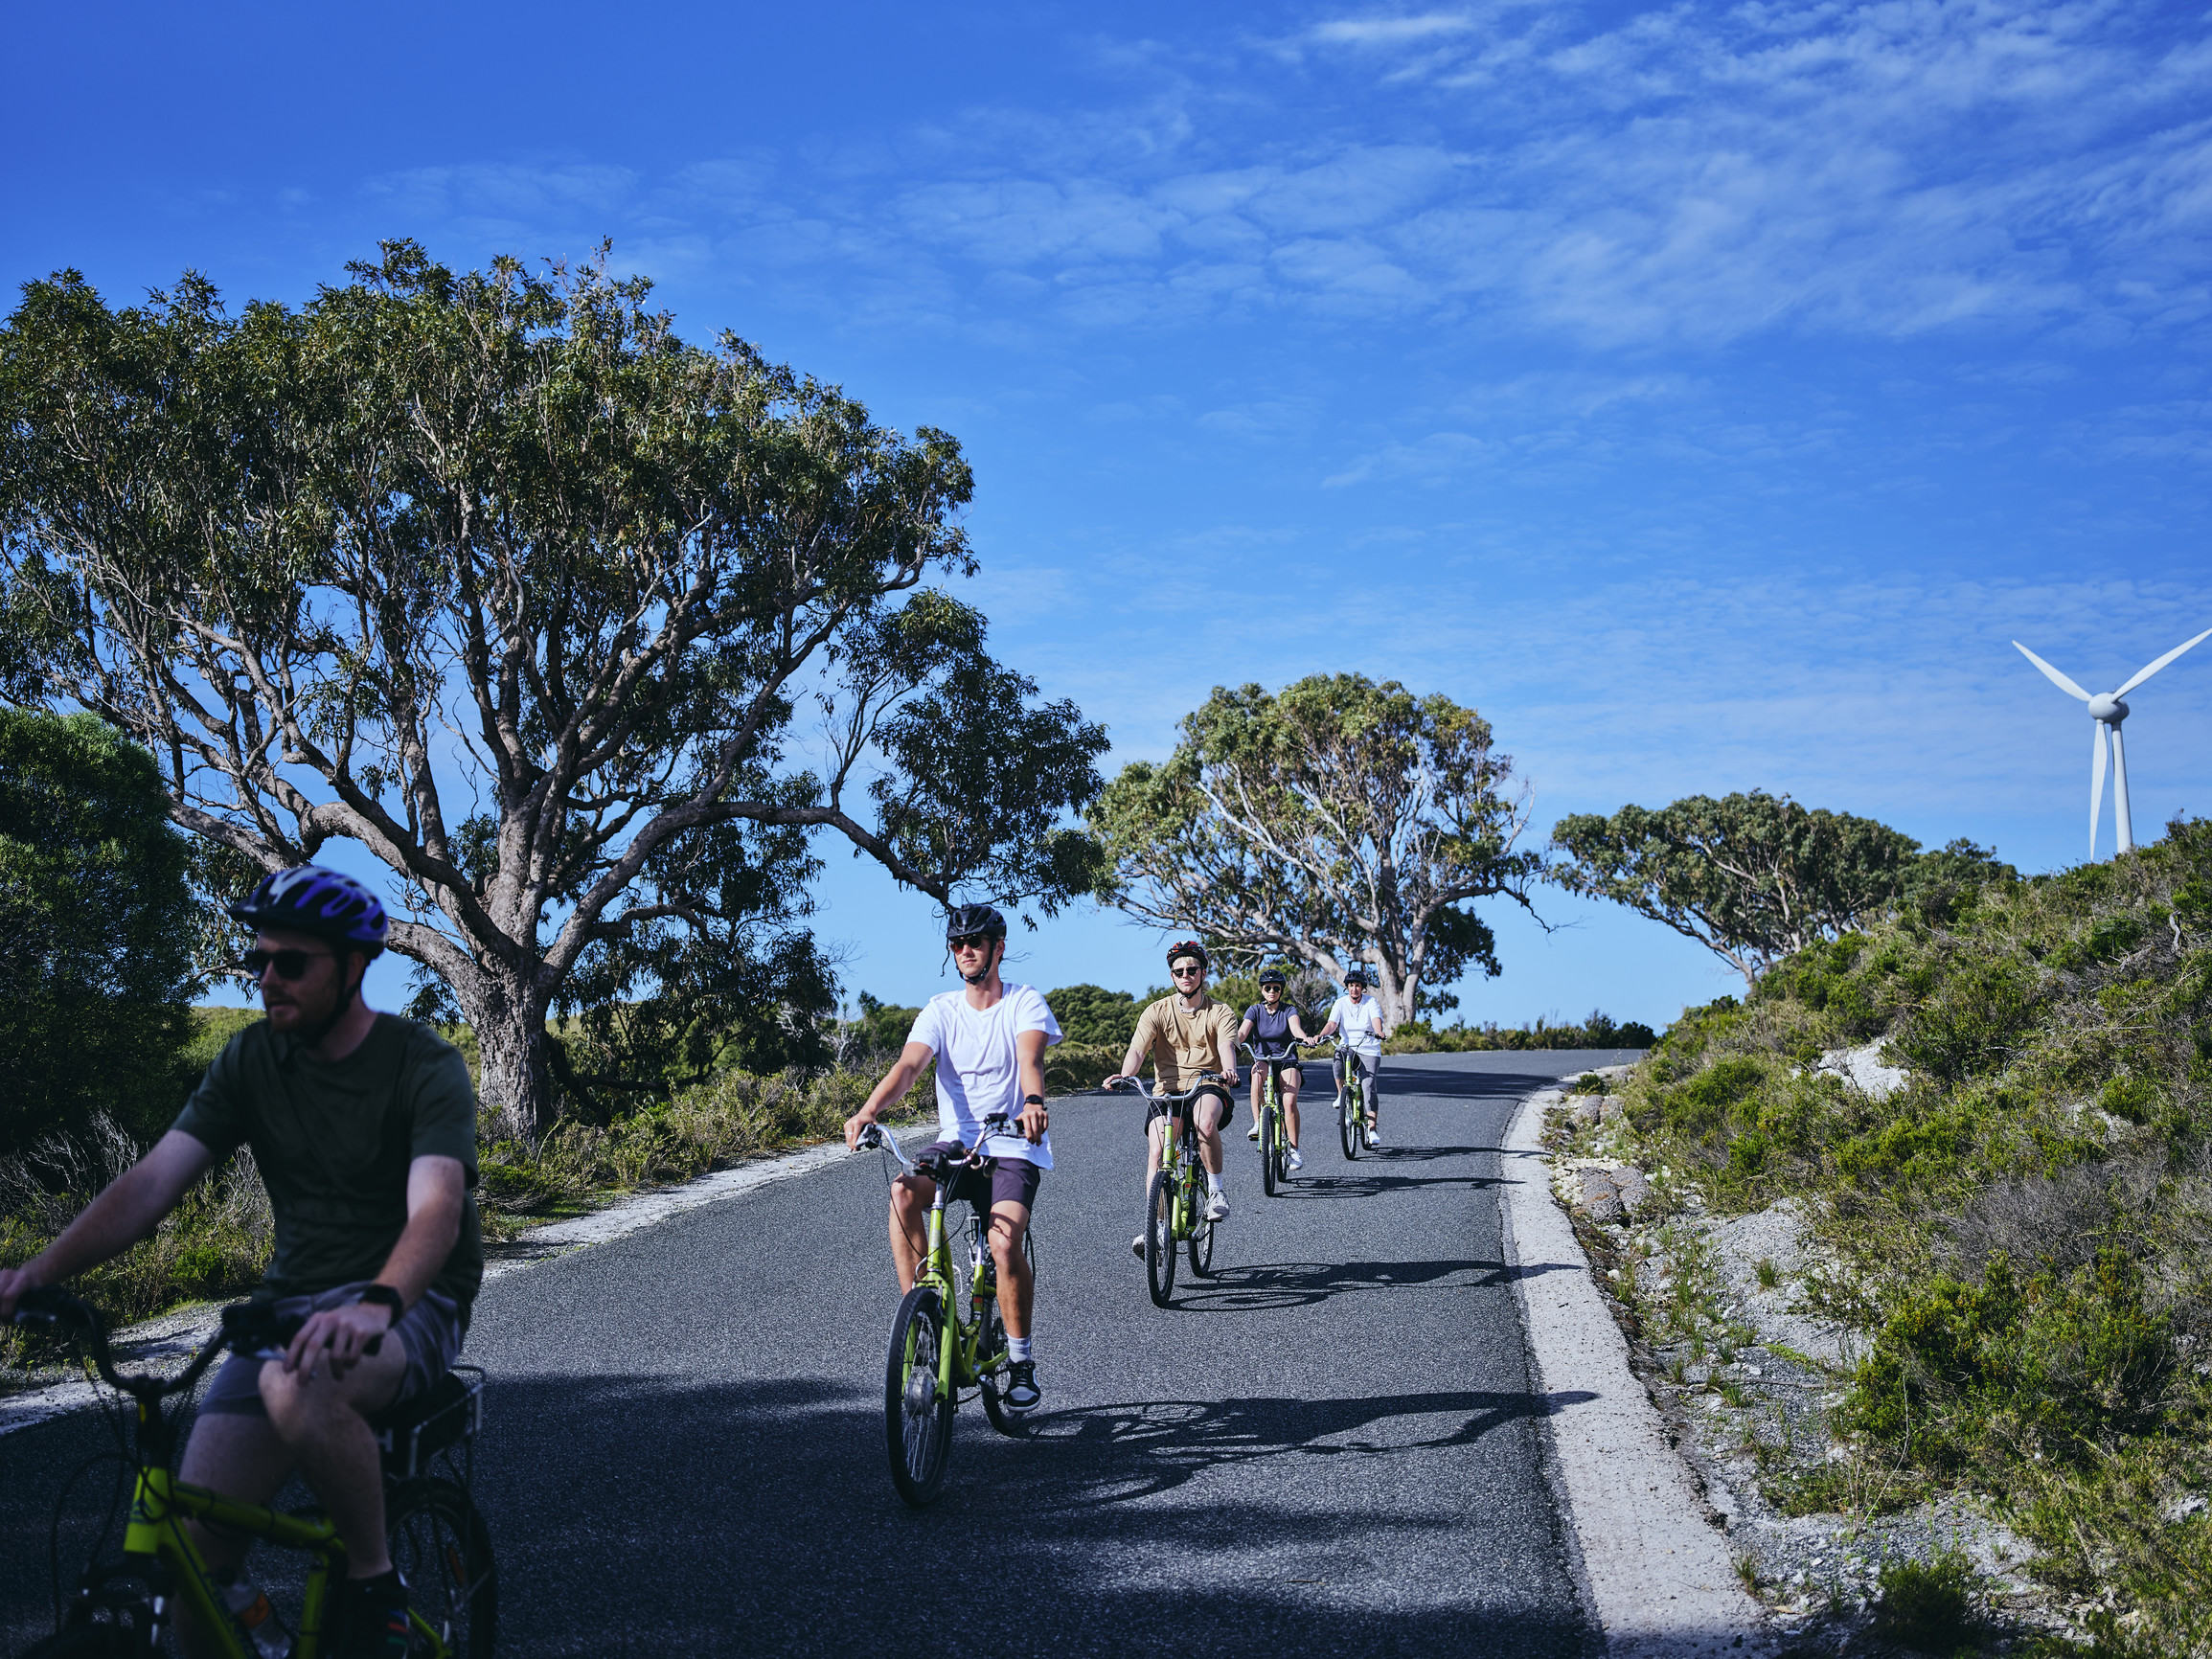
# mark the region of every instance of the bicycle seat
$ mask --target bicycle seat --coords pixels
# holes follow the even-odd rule
[[[406,1479],[422,1472],[433,1457],[479,1432],[482,1420],[483,1372],[475,1366],[456,1366],[449,1370],[422,1396],[369,1418],[388,1475]]]

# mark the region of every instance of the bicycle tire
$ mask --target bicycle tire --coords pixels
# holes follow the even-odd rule
[[[22,1649],[18,1659],[121,1659],[147,1651],[145,1639],[120,1624],[93,1623],[65,1628]]]
[[[1273,1100],[1263,1097],[1260,1144],[1264,1193],[1270,1197],[1274,1196],[1278,1180],[1277,1147],[1280,1135]]]
[[[1156,1171],[1149,1188],[1144,1228],[1145,1259],[1149,1292],[1155,1307],[1169,1307],[1174,1281],[1176,1241],[1174,1225],[1176,1198],[1174,1178],[1170,1169]]]
[[[1006,1376],[1003,1359],[998,1366],[982,1368],[978,1376],[978,1386],[987,1418],[994,1431],[1008,1438],[1022,1438],[1026,1428],[1026,1415],[1012,1410],[1002,1398]],[[1002,1316],[993,1303],[986,1310],[980,1351],[987,1360],[994,1353],[1002,1353],[1007,1346]]]
[[[445,1652],[457,1659],[491,1659],[496,1644],[497,1602],[496,1571],[489,1529],[467,1489],[452,1480],[432,1475],[404,1481],[387,1497],[387,1537],[392,1558],[406,1584],[412,1612],[440,1635]]]
[[[887,1359],[886,1389],[886,1437],[892,1478],[901,1497],[912,1507],[924,1508],[938,1496],[947,1467],[955,1398],[939,1390],[938,1360],[944,1343],[950,1339],[940,1298],[928,1285],[918,1285],[904,1298],[895,1317]]]
[[[1340,1145],[1346,1161],[1357,1160],[1359,1150],[1359,1092],[1354,1079],[1348,1075],[1339,1111]]]
[[[1216,1229],[1216,1224],[1201,1217],[1188,1240],[1188,1252],[1190,1264],[1194,1277],[1204,1278],[1211,1275]]]

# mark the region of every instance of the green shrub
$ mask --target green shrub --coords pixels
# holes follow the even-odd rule
[[[1903,1561],[1884,1566],[1880,1573],[1880,1595],[1874,1614],[1878,1634],[1918,1652],[1948,1655],[1963,1650],[1973,1652],[1978,1623],[1971,1592],[1973,1569],[1966,1557],[1954,1550],[1926,1562]]]

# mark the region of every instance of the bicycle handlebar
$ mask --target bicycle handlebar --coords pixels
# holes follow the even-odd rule
[[[863,1127],[857,1139],[856,1149],[872,1149],[888,1150],[901,1166],[911,1174],[921,1172],[917,1161],[908,1158],[899,1144],[897,1137],[878,1124],[871,1123]],[[1005,1113],[992,1113],[981,1121],[979,1137],[976,1147],[968,1150],[966,1156],[967,1162],[973,1163],[979,1159],[983,1143],[992,1135],[1017,1132],[1016,1126]],[[946,1153],[942,1159],[931,1161],[948,1163],[951,1157]]]
[[[1167,1093],[1148,1088],[1141,1077],[1124,1076],[1118,1084],[1112,1085],[1106,1092],[1130,1092],[1144,1099],[1174,1103],[1188,1102],[1210,1083],[1220,1087],[1226,1087],[1226,1080],[1219,1072],[1208,1070],[1196,1074],[1196,1080],[1190,1088],[1179,1093]]]
[[[1238,1046],[1257,1063],[1265,1063],[1294,1057],[1296,1050],[1314,1044],[1317,1039],[1285,1038],[1286,1051],[1283,1055],[1262,1056],[1253,1043],[1248,1041]]]
[[[28,1291],[19,1301],[12,1324],[68,1328],[82,1339],[102,1379],[119,1391],[148,1401],[187,1391],[196,1384],[217,1354],[227,1349],[248,1357],[279,1358],[308,1321],[308,1314],[278,1314],[268,1303],[248,1301],[223,1307],[219,1327],[180,1374],[168,1379],[145,1375],[127,1375],[116,1370],[103,1318],[95,1307],[58,1287],[47,1286]],[[374,1355],[380,1351],[382,1336],[377,1334],[365,1343],[363,1352]]]

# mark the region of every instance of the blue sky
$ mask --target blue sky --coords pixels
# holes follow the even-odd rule
[[[2212,26],[2180,7],[1864,5],[1095,8],[706,7],[49,8],[15,20],[12,95],[1,112],[0,273],[12,283],[73,264],[117,300],[197,267],[234,298],[302,299],[385,236],[416,236],[449,263],[584,253],[604,236],[701,341],[727,328],[865,399],[884,420],[948,426],[975,461],[977,582],[998,653],[1110,725],[1117,761],[1160,755],[1211,685],[1353,668],[1480,707],[1533,789],[1534,833],[1562,814],[1759,785],[1883,819],[1930,843],[1967,833],[2033,870],[2085,855],[2088,721],[2006,643],[2017,637],[2095,691],[2212,624],[2203,534],[2212,455]],[[1477,1019],[1607,1010],[1657,1022],[1730,986],[1718,962],[1649,922],[1551,897],[1552,936],[1501,917],[1505,977],[1462,989]],[[2136,825],[2212,807],[2212,641],[2134,695],[2128,733]],[[820,930],[847,949],[849,984],[909,1001],[944,984],[925,904],[833,854]],[[1027,940],[1025,971],[1043,982],[1156,983],[1153,936],[1085,915]]]

